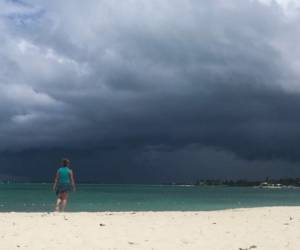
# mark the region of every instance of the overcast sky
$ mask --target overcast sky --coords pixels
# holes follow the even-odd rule
[[[289,0],[122,0],[59,1],[53,0],[10,1],[0,0],[0,173],[29,176],[33,180],[47,180],[52,178],[62,157],[69,157],[79,180],[95,180],[108,183],[157,183],[173,181],[191,181],[204,178],[254,178],[300,176],[300,27],[300,2]]]

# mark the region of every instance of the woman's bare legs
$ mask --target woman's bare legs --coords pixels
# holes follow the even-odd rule
[[[62,192],[60,195],[61,202],[60,203],[60,211],[62,212],[64,211],[67,204],[68,194],[67,192]]]
[[[55,209],[56,212],[59,212],[60,210],[61,199],[59,198],[57,198]]]
[[[63,192],[61,193],[60,193],[56,203],[55,211],[59,212],[63,212],[67,204],[68,194],[67,192]]]

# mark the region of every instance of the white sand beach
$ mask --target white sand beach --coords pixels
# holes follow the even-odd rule
[[[0,250],[25,249],[46,249],[76,249],[107,249],[121,249],[161,249],[165,250],[169,249],[242,250],[283,250],[287,249],[294,250],[300,250],[300,207],[275,207],[267,208],[238,209],[206,212],[202,211],[196,212],[110,212],[86,213],[0,213]]]

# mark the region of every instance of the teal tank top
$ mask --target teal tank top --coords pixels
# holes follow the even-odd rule
[[[71,171],[68,167],[62,167],[58,169],[59,177],[59,183],[63,183],[65,184],[70,183],[70,177],[69,175]]]

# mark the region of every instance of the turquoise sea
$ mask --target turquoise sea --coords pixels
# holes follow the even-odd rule
[[[214,187],[176,186],[154,185],[115,185],[83,184],[77,186],[77,192],[71,193],[67,211],[79,212],[80,211],[88,211],[92,212],[99,211],[182,211],[209,210],[216,210],[232,208],[257,207],[268,206],[300,206],[300,188],[294,188],[268,189],[249,187],[224,187],[218,186]],[[56,197],[51,190],[51,184],[0,184],[0,211],[4,212],[13,211],[33,212],[42,211],[52,211]]]

